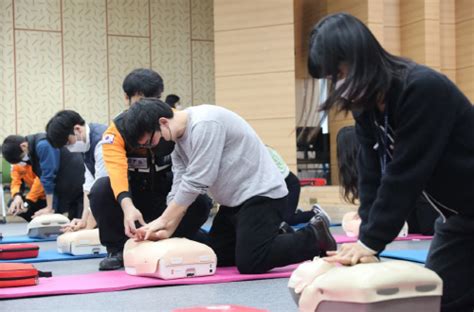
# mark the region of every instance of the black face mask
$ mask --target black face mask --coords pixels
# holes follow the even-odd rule
[[[163,157],[169,155],[173,152],[175,146],[175,142],[173,141],[167,141],[162,138],[161,138],[158,144],[153,149],[156,157]]]

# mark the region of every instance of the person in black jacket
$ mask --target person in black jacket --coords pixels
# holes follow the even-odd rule
[[[309,71],[314,78],[329,78],[333,86],[321,109],[328,110],[334,107],[345,112],[351,111],[356,121],[356,131],[361,147],[358,159],[359,181],[360,214],[362,221],[358,243],[345,244],[336,252],[329,253],[328,261],[355,264],[368,259],[381,252],[398,234],[419,196],[423,196],[440,214],[435,225],[435,234],[429,252],[426,266],[439,274],[443,281],[442,311],[472,311],[474,307],[474,267],[472,261],[474,250],[474,108],[462,92],[443,74],[403,58],[392,55],[384,50],[367,27],[355,17],[341,12],[324,18],[312,30],[309,51]]]
[[[339,172],[339,180],[344,200],[349,203],[356,204],[359,195],[357,182],[359,173],[357,167],[357,156],[360,149],[360,145],[357,139],[354,126],[347,126],[340,129],[336,138],[338,166]],[[414,208],[406,220],[408,225],[408,233],[414,234],[433,235],[435,221],[438,217],[438,213],[422,195],[416,200]],[[358,214],[354,217],[358,218]]]

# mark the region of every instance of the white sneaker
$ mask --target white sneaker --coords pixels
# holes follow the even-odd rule
[[[318,204],[314,204],[311,209],[315,215],[315,216],[319,216],[323,219],[327,226],[328,227],[330,227],[331,223],[331,219],[327,212],[319,205]]]

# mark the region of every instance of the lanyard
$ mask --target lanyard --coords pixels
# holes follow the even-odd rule
[[[388,120],[388,111],[387,107],[385,107],[384,114],[384,127],[383,146],[384,144],[383,150],[383,154],[382,158],[381,167],[382,175],[386,174],[385,173],[386,168],[387,164],[388,153],[387,149],[389,148],[388,135],[388,125],[389,127]]]

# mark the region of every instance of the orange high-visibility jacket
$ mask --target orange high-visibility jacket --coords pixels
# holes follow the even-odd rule
[[[20,192],[22,182],[24,182],[30,189],[26,197],[26,199],[36,202],[40,199],[44,199],[46,198],[44,190],[39,178],[33,171],[31,165],[27,165],[23,166],[19,165],[12,165],[11,176],[12,180],[11,183],[11,193],[13,196]]]

